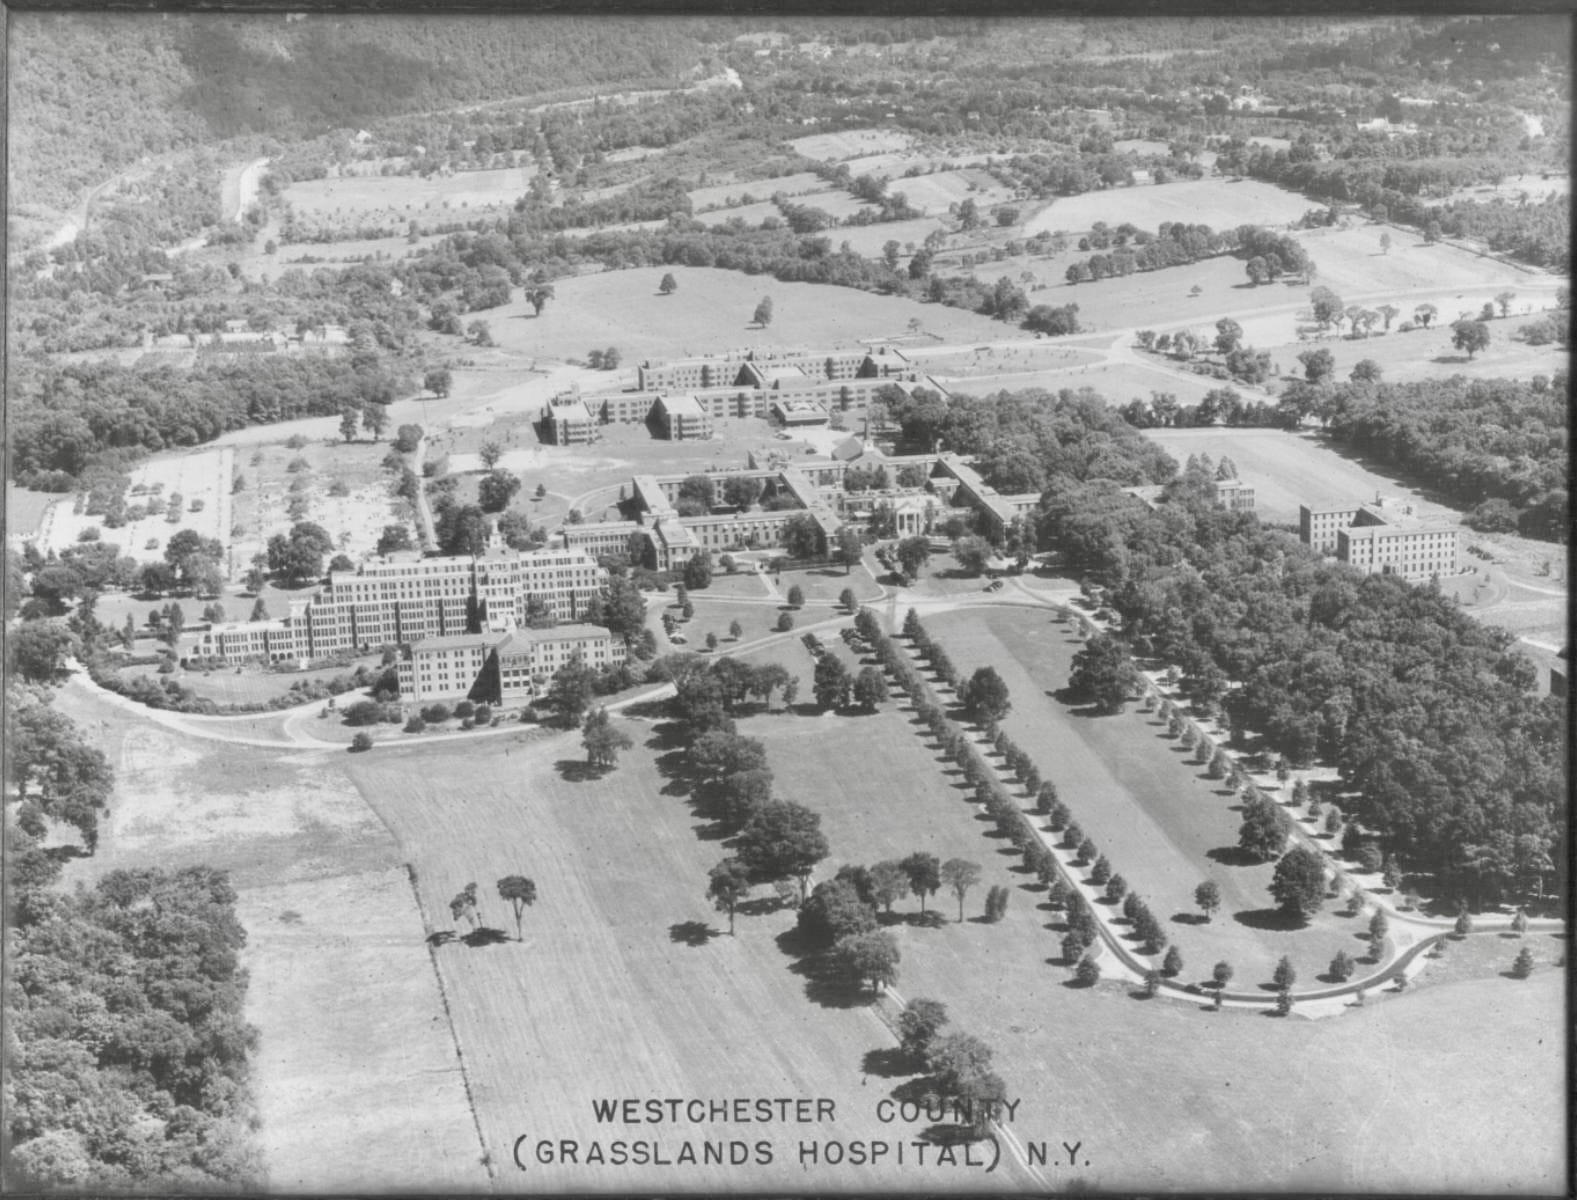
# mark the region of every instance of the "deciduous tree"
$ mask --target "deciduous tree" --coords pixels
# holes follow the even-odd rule
[[[497,884],[500,897],[510,903],[517,926],[517,941],[523,941],[522,918],[525,908],[534,904],[537,898],[537,890],[534,881],[529,878],[517,875],[512,875],[500,879]],[[471,906],[474,911],[475,904],[473,891]]]
[[[750,891],[749,872],[739,858],[732,857],[724,859],[710,870],[707,894],[713,901],[718,911],[724,911],[728,914],[730,937],[735,934],[735,914],[737,906]]]
[[[981,878],[981,868],[979,864],[958,858],[952,858],[940,866],[940,880],[954,892],[959,904],[958,922],[962,922],[964,901],[966,894]]]

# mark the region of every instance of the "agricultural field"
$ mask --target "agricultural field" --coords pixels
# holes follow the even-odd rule
[[[906,175],[912,169],[924,174],[964,167],[976,166],[1007,155],[965,150],[953,152],[939,149],[926,152],[889,152],[862,156],[844,161],[853,177],[865,174],[888,177],[890,190],[907,192],[909,185],[918,177]]]
[[[510,205],[528,190],[535,165],[500,169],[462,172],[426,178],[414,175],[350,175],[291,183],[283,193],[285,199],[304,217],[360,215],[370,219],[418,219],[446,209]]]
[[[831,187],[804,194],[795,198],[794,203],[817,209],[841,222],[862,213],[876,211],[876,207],[845,192]],[[828,236],[835,236],[836,229],[826,231]]]
[[[1026,222],[1024,230],[1027,237],[1043,230],[1076,234],[1086,231],[1098,220],[1114,227],[1127,221],[1151,232],[1163,222],[1181,222],[1223,228],[1246,224],[1281,226],[1297,220],[1316,204],[1304,197],[1269,184],[1251,180],[1202,179],[1173,181],[1168,184],[1105,189],[1057,199]]]
[[[691,189],[687,194],[697,215],[706,210],[741,206],[746,196],[754,197],[756,201],[765,200],[780,191],[792,197],[826,188],[826,182],[813,172],[804,171],[787,175],[761,179],[746,179],[735,182],[709,185]]]
[[[914,142],[912,135],[896,130],[868,128],[805,136],[794,140],[789,143],[798,154],[814,160],[836,162],[872,155],[906,151]]]
[[[698,214],[695,219],[712,229],[729,224],[735,221],[742,221],[748,228],[760,228],[763,222],[772,217],[782,218],[781,211],[776,204],[769,201],[761,201],[755,203],[728,208],[716,208]]]
[[[1150,903],[1190,965],[1184,979],[1205,980],[1214,961],[1227,960],[1237,969],[1235,985],[1245,989],[1268,984],[1278,958],[1289,955],[1307,980],[1320,973],[1340,948],[1359,953],[1365,920],[1339,917],[1327,909],[1302,929],[1288,929],[1275,910],[1268,888],[1274,865],[1244,863],[1236,851],[1241,808],[1228,787],[1210,779],[1155,717],[1135,711],[1110,717],[1091,717],[1056,700],[1052,694],[1065,686],[1078,643],[1069,624],[1055,623],[1044,610],[994,609],[926,618],[926,627],[965,674],[981,665],[993,665],[1007,683],[1015,708],[1002,725],[1055,782],[1079,825],[1131,885]],[[1202,923],[1192,897],[1196,886],[1212,879],[1221,889],[1222,910],[1212,922]]]
[[[197,739],[161,726],[145,711],[117,703],[78,678],[61,691],[56,706],[80,723],[93,725],[118,777],[117,801],[103,822],[98,853],[68,863],[65,883],[89,883],[118,867],[207,865],[229,871],[248,938],[242,960],[251,977],[245,1017],[261,1034],[252,1073],[267,1186],[275,1190],[324,1192],[382,1187],[486,1188],[487,1176],[409,880],[392,837],[339,771],[343,753],[293,755]],[[220,723],[239,732],[252,722]],[[407,1098],[417,1091],[423,1102],[413,1109]],[[346,1137],[354,1137],[357,1153],[346,1153]]]
[[[59,551],[77,542],[80,533],[89,528],[100,529],[100,540],[120,546],[122,553],[142,559],[162,550],[169,538],[182,529],[193,529],[205,538],[215,538],[229,546],[231,535],[229,487],[234,451],[212,447],[149,458],[127,471],[132,481],[126,504],[132,509],[156,499],[165,501],[177,493],[181,498],[177,520],[170,521],[165,507],[113,529],[105,525],[102,517],[79,512],[70,497],[48,509],[38,526],[38,545],[41,552]]]
[[[889,183],[888,193],[903,193],[910,206],[930,215],[947,212],[950,206],[972,198],[982,210],[1010,200],[1013,194],[983,169],[963,169],[894,180]]]
[[[488,312],[494,338],[505,350],[536,359],[582,357],[590,347],[618,346],[627,362],[644,357],[672,357],[723,353],[736,348],[854,348],[865,342],[903,337],[910,320],[920,320],[927,332],[947,341],[998,340],[1015,335],[1013,329],[978,314],[845,288],[781,281],[714,269],[674,267],[613,271],[558,281],[556,298],[537,317],[522,298]],[[765,296],[774,299],[773,323],[763,330],[751,321],[757,303]],[[671,270],[679,289],[669,296],[658,295],[657,284]]]
[[[878,223],[870,225],[841,227],[832,232],[839,247],[846,241],[854,252],[867,257],[881,256],[887,241],[896,241],[903,247],[906,256],[912,254],[932,232],[946,227],[946,221],[940,217],[924,217],[906,221]]]

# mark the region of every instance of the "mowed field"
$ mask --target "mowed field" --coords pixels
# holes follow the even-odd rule
[[[991,664],[1007,683],[1015,708],[1002,725],[1056,784],[1079,825],[1131,887],[1147,900],[1185,957],[1184,980],[1208,980],[1212,964],[1225,959],[1236,968],[1235,986],[1248,989],[1267,983],[1279,957],[1290,956],[1306,982],[1322,972],[1338,950],[1362,951],[1363,921],[1322,912],[1303,929],[1285,929],[1268,891],[1274,864],[1241,864],[1235,854],[1241,817],[1239,803],[1228,788],[1210,779],[1155,718],[1137,711],[1104,718],[1087,716],[1048,695],[1065,686],[1078,643],[1069,624],[1055,623],[1044,610],[995,608],[928,618],[925,625],[964,672]],[[1192,893],[1206,879],[1219,884],[1223,907],[1212,922],[1200,923]]]
[[[4,528],[8,536],[23,537],[34,533],[40,528],[51,505],[62,500],[62,494],[39,492],[22,488],[7,480],[5,487]],[[69,495],[66,499],[69,505]]]
[[[447,899],[471,881],[478,882],[485,925],[507,931],[507,939],[476,947],[453,941],[435,950],[485,1141],[507,1187],[537,1191],[857,1188],[986,1187],[996,1182],[979,1171],[938,1176],[851,1168],[801,1169],[795,1152],[800,1137],[851,1139],[892,1137],[873,1112],[881,1091],[862,1084],[865,1053],[892,1040],[864,1006],[823,1005],[812,999],[776,940],[794,921],[789,911],[741,917],[734,939],[704,897],[706,871],[727,853],[656,764],[651,726],[636,722],[637,747],[623,755],[616,773],[597,781],[581,780],[579,739],[573,733],[506,757],[510,739],[357,757],[351,775],[411,855],[420,877],[425,920],[434,931],[454,929]],[[599,1125],[591,1102],[617,1098],[826,1097],[837,1105],[832,1124]],[[684,1139],[773,1143],[772,1163],[659,1168],[544,1164],[532,1157],[542,1139],[592,1141],[654,1139],[672,1159]],[[523,942],[493,882],[515,872],[535,879],[539,901],[525,914]],[[511,1163],[512,1147],[526,1135],[524,1173]]]
[[[417,217],[426,210],[511,204],[527,191],[536,167],[530,165],[503,169],[463,172],[426,178],[414,175],[388,176],[347,176],[295,182],[285,189],[284,197],[301,213],[310,215],[406,213]]]
[[[57,707],[92,732],[116,771],[117,789],[95,856],[68,863],[65,884],[90,883],[114,868],[209,866],[229,871],[248,941],[241,957],[250,979],[244,1018],[260,1031],[252,1078],[268,1190],[315,1193],[392,1190],[486,1190],[489,1180],[410,884],[398,845],[339,770],[344,753],[276,751],[191,738],[75,679],[58,693]],[[252,721],[207,723],[255,737]]]
[[[1050,918],[964,797],[923,746],[907,714],[890,708],[872,717],[751,718],[741,731],[764,739],[781,794],[817,807],[833,850],[822,875],[843,863],[869,863],[919,850],[977,861],[986,869],[958,924],[956,900],[946,892],[929,901],[949,922],[933,930],[908,924],[920,907],[913,897],[895,905],[901,954],[899,993],[943,1000],[956,1027],[979,1036],[996,1051],[993,1065],[1021,1105],[1011,1128],[1023,1142],[1048,1142],[1047,1185],[1121,1190],[1535,1190],[1552,1187],[1563,1171],[1562,1063],[1548,1048],[1560,1038],[1561,990],[1558,971],[1543,972],[1527,984],[1482,978],[1435,987],[1427,971],[1408,997],[1372,996],[1365,1010],[1318,1022],[1237,1012],[1211,1013],[1187,1003],[1135,1000],[1115,982],[1087,990],[1067,986]],[[985,890],[994,882],[1015,888],[1001,923],[978,921]],[[1439,1095],[1487,1110],[1471,1124],[1440,1127]],[[1191,932],[1177,929],[1191,966],[1208,965]],[[1068,1167],[1060,1143],[1082,1143],[1078,1167]],[[1441,1038],[1442,1029],[1477,1028],[1483,1036]],[[1515,1141],[1516,1158],[1499,1159],[1499,1138]],[[891,1076],[869,1081],[887,1092],[903,1079]],[[1493,1028],[1484,1028],[1480,1010],[1495,1005]]]
[[[1142,229],[1153,231],[1163,222],[1205,224],[1217,229],[1245,224],[1283,226],[1298,219],[1315,204],[1298,194],[1252,180],[1201,179],[1170,182],[1165,184],[1105,189],[1058,199],[1026,222],[1024,232],[1029,237],[1043,230],[1077,233],[1089,230],[1097,220],[1113,227],[1128,221]]]
[[[909,320],[920,319],[927,332],[946,340],[1001,340],[1014,334],[1009,327],[974,313],[827,285],[791,283],[714,269],[674,267],[612,271],[557,282],[555,297],[537,318],[522,299],[488,313],[498,345],[524,355],[547,358],[583,357],[590,347],[616,346],[626,359],[721,353],[738,348],[856,348],[863,340],[905,337]],[[765,296],[774,302],[773,322],[763,330],[751,321],[757,304]],[[679,289],[669,296],[658,295],[657,284],[671,270]]]
[[[892,180],[887,187],[890,194],[902,193],[911,206],[928,214],[947,211],[950,205],[972,198],[982,209],[1011,200],[1012,193],[984,170],[971,168]]]

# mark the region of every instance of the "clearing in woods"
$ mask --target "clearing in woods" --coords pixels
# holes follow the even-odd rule
[[[915,142],[911,135],[896,130],[867,128],[804,136],[789,143],[797,153],[807,158],[824,161],[838,161],[869,155],[902,151],[907,149]]]
[[[512,204],[529,189],[535,166],[526,166],[421,177],[416,175],[354,175],[296,182],[285,188],[284,197],[303,216],[356,215],[403,220],[433,216],[435,211],[455,210]]]

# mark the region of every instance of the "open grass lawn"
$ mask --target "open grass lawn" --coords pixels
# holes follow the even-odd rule
[[[1527,381],[1538,373],[1549,377],[1567,368],[1568,357],[1560,346],[1530,346],[1514,337],[1520,327],[1533,319],[1514,317],[1489,322],[1491,345],[1471,358],[1452,345],[1453,334],[1448,325],[1360,338],[1332,337],[1317,342],[1264,345],[1285,374],[1302,378],[1302,368],[1297,357],[1303,350],[1327,348],[1334,358],[1336,379],[1346,380],[1358,361],[1370,358],[1381,367],[1385,382],[1410,382],[1458,375],[1476,379],[1516,379]],[[1267,318],[1268,333],[1279,333],[1277,318]],[[1399,306],[1409,313],[1412,306]]]
[[[1040,286],[1026,285],[1031,303],[1055,306],[1078,304],[1081,329],[1092,332],[1114,329],[1149,328],[1169,330],[1211,323],[1223,312],[1233,312],[1248,331],[1244,317],[1264,308],[1307,304],[1307,289],[1275,284],[1254,288],[1246,286],[1243,262],[1231,256],[1213,258],[1188,266],[1075,284],[1066,283],[1065,272],[1070,261],[1085,256],[1076,254],[1047,259],[1010,259],[976,268],[977,277],[988,283],[1005,274],[1017,281],[1022,271],[1031,270]],[[1287,316],[1287,337],[1291,337],[1293,321]]]
[[[1447,1190],[1502,1185],[1495,1139],[1510,1136],[1520,1148],[1511,1189],[1550,1187],[1562,1169],[1561,1066],[1550,1048],[1559,1036],[1560,991],[1556,971],[1546,969],[1525,985],[1468,973],[1457,979],[1420,979],[1421,996],[1371,998],[1367,1010],[1316,1023],[1232,1012],[1214,1014],[1184,1003],[1131,1000],[1125,987],[1105,982],[1091,992],[1068,987],[1048,918],[974,811],[922,747],[907,714],[890,708],[875,716],[751,718],[741,730],[766,742],[779,793],[820,810],[833,852],[822,874],[844,863],[869,863],[919,850],[982,863],[983,880],[967,897],[962,925],[951,893],[930,900],[949,920],[936,930],[910,924],[919,907],[914,897],[895,905],[902,958],[898,989],[906,998],[933,997],[947,1004],[954,1024],[991,1044],[1010,1095],[1024,1100],[1013,1130],[1026,1142],[1048,1141],[1054,1163],[1060,1142],[1083,1142],[1079,1166],[1043,1169],[1057,1187],[1076,1181],[1111,1189],[1180,1188]],[[1442,1137],[1431,1098],[1467,1091],[1491,1109],[1482,1121]],[[977,920],[986,890],[993,882],[1015,886],[1005,918],[994,926]],[[1484,1036],[1441,1037],[1487,1004],[1506,1004]],[[889,1090],[903,1080],[891,1076],[871,1081]]]
[[[117,787],[96,855],[68,863],[63,885],[89,884],[116,868],[210,866],[228,871],[238,894],[237,912],[248,935],[242,960],[250,979],[244,1018],[260,1030],[252,1077],[265,1171],[260,1189],[300,1192],[487,1187],[480,1148],[401,852],[387,829],[340,772],[344,754],[274,752],[189,738],[109,700],[77,679],[58,692],[56,706],[92,733],[116,771]]]
[[[910,319],[919,319],[927,331],[946,340],[1001,340],[1015,335],[1010,327],[970,312],[828,285],[790,283],[715,269],[672,267],[613,271],[558,281],[555,297],[537,318],[522,299],[488,313],[494,337],[505,349],[536,358],[582,358],[590,347],[618,346],[627,363],[643,358],[721,353],[744,348],[856,348],[864,341],[904,336]],[[757,304],[764,296],[774,299],[773,324],[762,330],[751,321]],[[669,296],[658,295],[657,284],[671,269],[679,289]]]
[[[1245,224],[1281,226],[1298,219],[1315,204],[1301,195],[1253,180],[1201,179],[1170,182],[1165,184],[1105,189],[1056,200],[1026,224],[1025,233],[1030,236],[1042,230],[1063,231],[1073,234],[1088,231],[1097,220],[1114,227],[1127,221],[1152,233],[1163,221],[1205,224],[1217,229]]]
[[[438,986],[422,941],[424,932],[405,868],[397,865],[378,871],[262,886],[241,892],[239,914],[248,931],[249,1018],[264,1029],[254,1061],[256,1099],[263,1122],[258,1134],[267,1166],[266,1188],[279,1192],[486,1191],[490,1184]]]
[[[862,1007],[813,1000],[776,938],[793,924],[789,911],[740,916],[735,939],[704,897],[706,871],[727,853],[672,781],[657,769],[652,726],[637,724],[638,743],[612,774],[591,782],[581,775],[579,739],[571,734],[506,760],[499,744],[359,756],[348,769],[417,867],[425,921],[435,932],[454,929],[447,899],[470,881],[478,882],[484,923],[505,933],[494,945],[439,945],[436,952],[486,1145],[506,1186],[541,1191],[637,1188],[742,1189],[985,1187],[995,1181],[979,1172],[939,1176],[844,1168],[803,1171],[793,1151],[799,1137],[880,1138],[895,1133],[874,1120],[879,1089],[861,1085],[866,1051],[889,1044],[889,1037]],[[835,1125],[598,1125],[590,1104],[600,1097],[737,1097],[828,1097],[837,1104]],[[524,1175],[511,1164],[511,1149],[522,1134],[537,1139],[653,1139],[672,1157],[683,1138],[773,1142],[772,1164],[656,1168],[543,1165],[528,1156]],[[535,879],[539,901],[525,914],[523,943],[493,881],[515,872]]]
[[[22,537],[33,533],[39,528],[49,507],[64,497],[59,493],[49,493],[27,490],[7,480],[5,487],[5,501],[4,514],[5,528],[8,535]],[[69,504],[69,495],[65,498]]]
[[[804,594],[807,603],[813,606],[819,602],[835,604],[844,588],[851,589],[858,600],[867,601],[877,598],[881,590],[868,569],[860,565],[847,572],[841,564],[782,571],[775,576],[779,592],[786,596],[791,587],[798,586]],[[819,611],[814,606],[808,611]]]
[[[1319,269],[1315,280],[1342,295],[1425,289],[1488,289],[1490,294],[1501,289],[1519,290],[1552,277],[1469,251],[1448,243],[1427,246],[1418,230],[1391,225],[1356,224],[1348,228],[1332,227],[1300,231],[1295,235]],[[1380,244],[1381,234],[1389,234],[1392,248],[1386,253]],[[1447,314],[1442,306],[1442,316],[1455,319],[1455,309]]]
[[[1015,709],[1002,725],[1056,784],[1079,825],[1163,922],[1185,958],[1184,980],[1206,980],[1215,961],[1228,960],[1236,970],[1234,985],[1247,990],[1268,982],[1279,957],[1290,956],[1306,984],[1323,971],[1338,949],[1364,953],[1363,920],[1320,913],[1305,928],[1287,928],[1267,890],[1274,865],[1244,863],[1236,851],[1241,816],[1237,801],[1179,746],[1152,717],[1135,711],[1111,717],[1092,717],[1048,695],[1065,686],[1076,644],[1070,627],[1039,611],[1003,608],[944,614],[926,619],[927,630],[942,643],[963,676],[982,665],[994,666],[1008,685]],[[1218,883],[1223,907],[1210,924],[1200,922],[1193,889],[1207,879]]]

